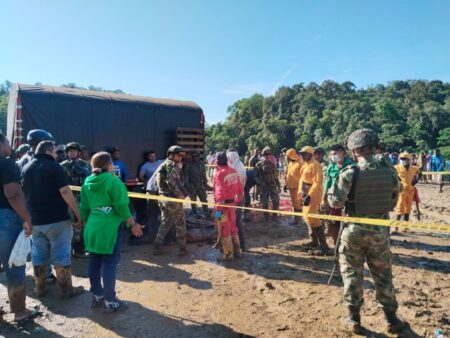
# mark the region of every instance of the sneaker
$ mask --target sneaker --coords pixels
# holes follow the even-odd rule
[[[91,308],[99,308],[104,306],[104,303],[105,301],[103,296],[97,296],[93,294],[91,296]]]
[[[114,300],[116,301],[109,302],[105,300],[104,303],[104,307],[105,313],[109,313],[118,312],[124,311],[128,309],[128,304],[125,302],[118,299]]]

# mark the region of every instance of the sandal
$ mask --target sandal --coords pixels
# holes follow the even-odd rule
[[[39,311],[39,306],[36,306],[31,309],[27,309],[23,312],[25,313],[19,317],[15,317],[13,321],[16,323],[23,323],[33,318],[38,315]]]

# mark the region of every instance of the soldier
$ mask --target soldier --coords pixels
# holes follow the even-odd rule
[[[381,226],[373,226],[361,224],[346,223],[341,235],[339,249],[339,258],[340,268],[344,283],[344,303],[348,306],[349,316],[345,322],[345,326],[355,333],[361,333],[362,329],[361,325],[360,310],[363,303],[363,281],[364,261],[367,261],[375,286],[377,300],[383,309],[390,333],[395,333],[400,331],[408,325],[396,316],[398,306],[395,295],[392,279],[392,261],[389,242],[389,228]],[[327,198],[331,207],[338,208],[345,208],[345,212],[348,216],[381,219],[389,219],[389,213],[395,206],[399,190],[399,184],[396,172],[383,161],[378,160],[374,155],[379,141],[376,133],[369,129],[359,129],[351,134],[348,139],[348,147],[353,153],[358,164],[341,172],[334,185],[329,189]]]
[[[27,137],[27,142],[31,147],[31,149],[24,155],[21,158],[17,163],[19,167],[20,171],[22,171],[24,166],[34,158],[34,153],[36,149],[38,144],[42,141],[47,141],[45,140],[53,141],[54,139],[52,135],[48,132],[44,130],[40,129],[35,129],[28,132]]]
[[[30,145],[28,144],[22,144],[16,149],[15,153],[17,161],[21,159],[24,155],[28,153],[30,149]]]
[[[75,142],[71,142],[66,145],[65,151],[67,155],[67,159],[61,163],[65,173],[68,180],[69,185],[82,186],[85,180],[91,173],[91,168],[90,164],[80,159],[81,148],[79,144]]]
[[[65,146],[65,150],[67,157],[67,159],[61,163],[69,185],[78,186],[82,186],[87,177],[91,174],[91,165],[79,158],[81,150],[81,148],[79,144],[75,142],[70,142]],[[78,227],[74,227],[73,231],[72,244],[73,253],[74,257],[81,258],[86,258],[83,235],[83,226]],[[74,195],[77,202],[79,204],[80,195],[77,191]]]
[[[206,203],[207,201],[207,197],[206,190],[208,186],[206,175],[206,170],[204,162],[200,158],[200,154],[197,152],[193,152],[191,161],[186,164],[183,171],[184,175],[183,174],[186,189],[188,190],[190,199],[192,200],[191,207],[193,214],[197,215],[197,207],[196,203],[197,197],[201,200],[199,201]],[[209,211],[207,205],[202,205],[205,216],[209,217]]]
[[[169,148],[167,153],[168,157],[162,165],[158,169],[156,173],[156,177],[159,195],[169,197],[183,199],[188,196],[188,192],[184,187],[181,180],[181,171],[180,166],[185,153],[182,147],[175,145]],[[177,240],[179,247],[179,256],[186,256],[188,253],[186,249],[186,228],[184,208],[182,203],[166,201],[159,201],[159,205],[161,210],[161,224],[155,241],[153,255],[161,255],[163,242],[167,234],[173,226],[175,227]]]
[[[264,159],[258,162],[255,167],[254,172],[254,178],[257,185],[259,186],[262,205],[264,209],[269,209],[269,196],[272,201],[273,206],[273,210],[279,210],[279,194],[281,191],[276,166],[270,159],[272,152],[269,147],[265,147],[262,152]],[[270,216],[270,213],[265,213],[266,220],[269,220]],[[272,214],[272,219],[275,220],[277,219],[277,214]]]

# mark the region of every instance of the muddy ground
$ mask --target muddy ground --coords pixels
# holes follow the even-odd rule
[[[64,301],[57,299],[57,286],[51,286],[49,294],[41,300],[34,299],[32,291],[33,285],[31,266],[27,266],[28,306],[40,306],[41,316],[18,327],[11,322],[12,316],[8,313],[0,323],[0,336],[13,337],[245,337],[349,337],[353,335],[342,330],[340,324],[346,313],[341,301],[342,297],[341,281],[336,277],[328,287],[327,282],[333,263],[330,257],[310,257],[299,251],[299,246],[307,241],[306,225],[294,227],[285,219],[278,224],[249,223],[246,228],[249,248],[244,259],[226,265],[215,262],[219,252],[208,245],[190,244],[188,258],[176,258],[176,246],[167,246],[168,255],[152,257],[152,245],[125,247],[119,268],[117,288],[119,297],[130,304],[128,312],[109,315],[89,308],[90,296],[88,292],[77,298]],[[392,250],[394,254],[394,281],[400,306],[399,315],[411,324],[411,330],[404,333],[403,337],[434,337],[434,330],[441,327],[450,337],[450,235],[437,236],[427,233],[410,233],[392,236]],[[450,222],[450,185],[443,194],[439,194],[436,186],[419,185],[424,222]],[[363,325],[367,328],[366,337],[393,337],[386,334],[382,312],[376,305],[373,284],[366,270],[365,293],[366,302],[362,311]],[[73,260],[74,284],[89,288],[86,260]],[[8,309],[4,274],[0,274],[0,305]]]

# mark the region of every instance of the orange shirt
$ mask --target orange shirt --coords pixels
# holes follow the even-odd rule
[[[412,191],[414,190],[414,186],[412,184],[415,176],[416,176],[420,173],[420,169],[418,167],[410,165],[408,169],[407,169],[403,166],[404,165],[398,164],[394,166],[397,172],[398,176],[399,177],[404,191]]]
[[[292,161],[288,163],[285,179],[285,184],[287,187],[287,189],[298,189],[299,182],[301,173],[301,169],[303,165],[303,160],[298,160],[300,161]]]
[[[323,169],[320,163],[313,159],[311,161],[305,162],[301,168],[300,173],[301,177],[299,183],[299,195],[302,191],[303,182],[312,186],[309,189],[308,195],[323,194]]]

